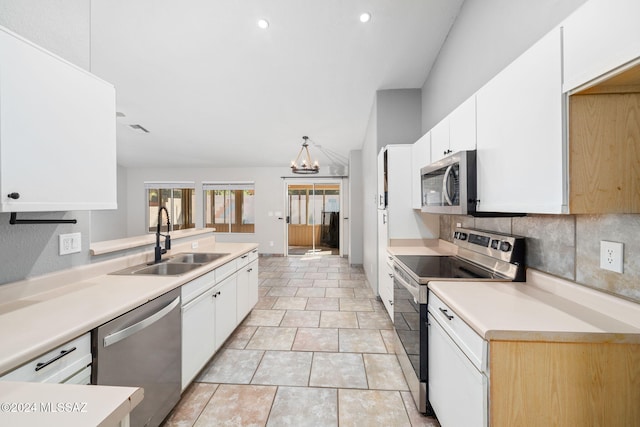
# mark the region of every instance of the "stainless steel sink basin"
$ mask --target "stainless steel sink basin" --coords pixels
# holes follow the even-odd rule
[[[228,253],[180,253],[172,257],[167,260],[168,263],[176,263],[199,264],[205,264],[216,260],[222,257],[229,255]]]
[[[227,253],[180,253],[164,260],[160,263],[156,264],[143,264],[131,267],[111,273],[113,275],[148,275],[171,276],[175,276],[183,274],[230,254]]]
[[[202,266],[203,264],[172,263],[171,263],[164,262],[164,263],[150,265],[144,264],[132,267],[111,273],[113,275],[149,275],[172,276],[183,274]]]

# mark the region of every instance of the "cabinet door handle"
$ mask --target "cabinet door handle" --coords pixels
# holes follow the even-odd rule
[[[20,195],[20,194],[16,192],[11,192],[13,193],[8,194],[8,198],[15,199],[13,200],[19,199]]]
[[[395,304],[394,303],[392,300],[389,300],[389,303],[391,306]]]
[[[65,356],[70,353],[76,350],[76,347],[72,347],[71,349],[67,350],[63,350],[57,355],[51,359],[45,362],[40,362],[36,364],[35,370],[36,372],[44,368]]]
[[[395,276],[391,273],[388,273],[389,277],[392,278]]]
[[[217,296],[221,295],[221,291],[217,291],[219,292],[213,294],[212,296],[215,298],[217,298]]]
[[[439,308],[439,309],[448,320],[452,320],[454,317],[453,315],[449,315],[447,309]]]
[[[252,270],[252,268],[250,268],[246,271],[249,272],[253,271]]]

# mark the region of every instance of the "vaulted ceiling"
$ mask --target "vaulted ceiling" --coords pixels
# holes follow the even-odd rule
[[[456,16],[463,0],[93,0],[91,4],[91,71],[114,84],[117,91],[117,110],[125,116],[117,118],[118,160],[121,165],[134,167],[157,166],[286,166],[296,156],[304,135],[310,136],[312,154],[323,164],[330,163],[312,144],[347,158],[350,150],[361,148],[376,91],[381,89],[418,88],[422,86]],[[359,17],[364,11],[372,14],[369,23],[360,22]],[[266,30],[258,27],[258,19],[266,19],[270,25]],[[134,132],[132,124],[143,126],[149,133]]]

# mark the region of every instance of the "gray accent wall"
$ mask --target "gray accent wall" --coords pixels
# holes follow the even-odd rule
[[[502,69],[582,4],[585,0],[542,0],[534,2],[523,0],[466,0],[431,72],[422,89],[422,131],[426,132],[458,105],[474,93]],[[464,226],[523,235],[527,238],[527,265],[586,286],[608,292],[640,302],[640,221],[640,215],[532,215],[516,218],[478,218],[440,215],[440,237],[450,241],[453,228],[458,224]],[[599,269],[599,248],[601,239],[624,243],[624,274]]]

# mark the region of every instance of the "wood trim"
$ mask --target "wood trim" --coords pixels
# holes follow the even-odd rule
[[[560,343],[492,341],[490,345],[490,426],[496,427],[526,426],[530,427],[565,426],[594,426],[621,427],[640,426],[640,344],[578,343]]]

